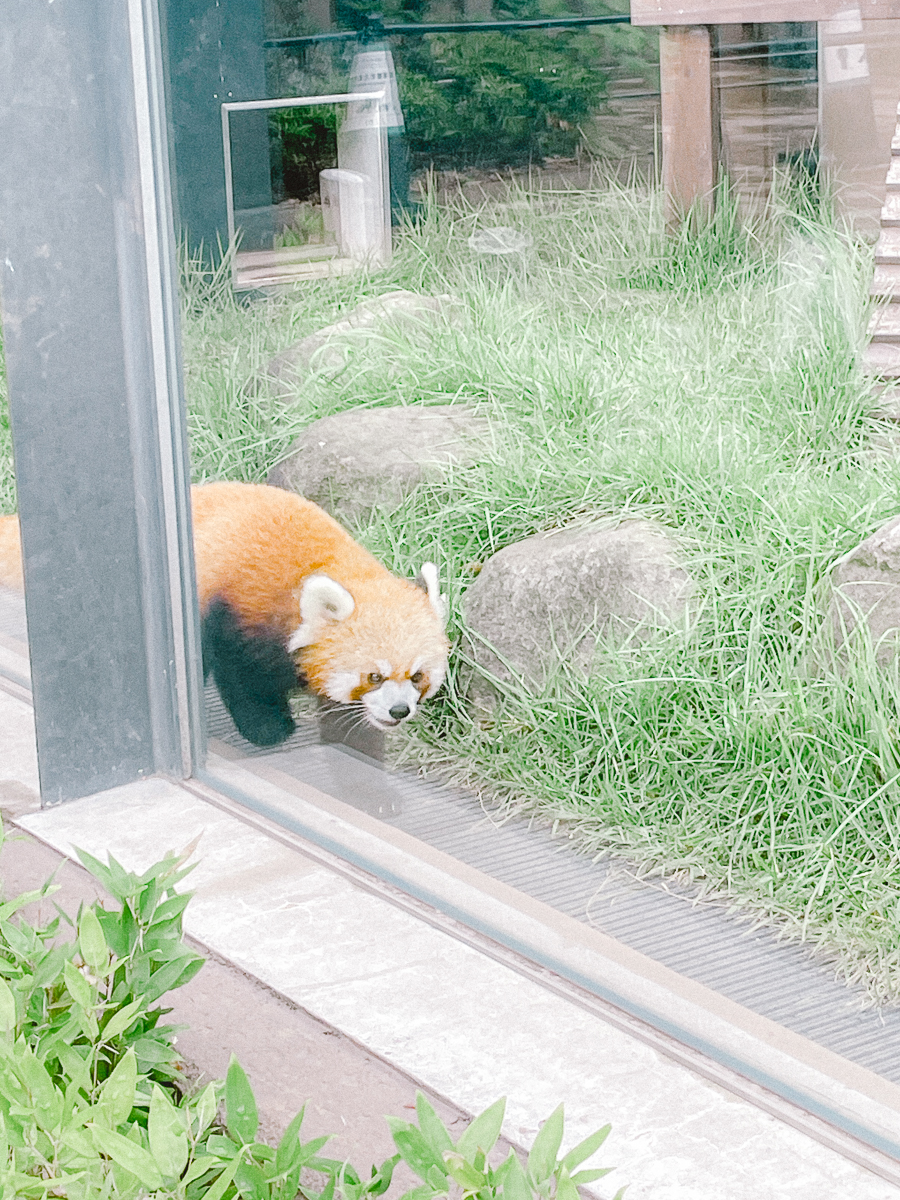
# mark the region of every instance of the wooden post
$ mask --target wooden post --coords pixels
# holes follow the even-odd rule
[[[716,139],[714,134],[710,31],[707,25],[669,25],[661,28],[660,39],[663,180],[666,192],[667,224],[676,227],[691,209],[698,215],[712,215],[717,165]]]

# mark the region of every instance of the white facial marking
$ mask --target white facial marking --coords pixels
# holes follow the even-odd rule
[[[386,660],[377,660],[375,664],[378,672],[386,679],[392,675],[392,668],[390,663]]]
[[[408,673],[410,677],[421,671],[425,664],[425,660],[424,655],[415,659],[411,665]]]
[[[385,683],[365,695],[363,701],[366,717],[377,728],[391,727],[414,715],[419,701],[419,692],[408,680],[401,683],[388,679]],[[390,709],[404,707],[410,710],[401,717],[392,716]]]
[[[358,673],[349,671],[335,671],[325,680],[325,691],[329,699],[339,703],[350,703],[352,692],[359,686],[360,680]]]

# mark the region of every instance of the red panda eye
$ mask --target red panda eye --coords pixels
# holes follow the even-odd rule
[[[410,681],[415,685],[417,685],[423,681],[425,675],[420,671],[416,672],[410,676]]]
[[[372,684],[380,684],[383,680],[384,677],[380,674],[376,672],[368,674],[368,682]]]

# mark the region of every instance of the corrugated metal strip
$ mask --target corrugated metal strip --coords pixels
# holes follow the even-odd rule
[[[661,880],[639,881],[620,863],[607,858],[595,863],[577,854],[568,841],[532,820],[493,821],[473,795],[411,776],[393,775],[338,748],[315,745],[313,722],[304,734],[300,732],[278,753],[252,751],[253,756],[348,803],[527,894],[598,928],[676,971],[805,1036],[896,1083],[900,1083],[900,1010],[864,1008],[864,992],[836,981],[829,966],[811,958],[809,948],[779,941],[773,933],[738,918],[721,902],[700,902],[685,888]],[[223,720],[221,712],[215,719],[216,736],[222,737]],[[225,738],[234,746],[240,739],[233,733]]]

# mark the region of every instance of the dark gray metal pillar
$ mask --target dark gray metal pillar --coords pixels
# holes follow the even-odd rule
[[[25,563],[26,597],[41,786],[45,804],[72,798],[161,771],[178,776],[189,774],[202,749],[197,618],[191,549],[186,438],[180,383],[179,345],[156,0],[55,0],[51,5],[0,0],[0,296]]]
[[[168,71],[177,227],[195,254],[202,247],[207,261],[217,259],[218,244],[228,245],[221,115],[222,102],[266,99],[264,29],[261,0],[161,0]],[[267,113],[254,112],[236,123],[232,134],[232,159],[235,181],[235,208],[249,212],[272,205]],[[271,246],[273,229],[271,213],[259,213],[246,233],[244,249]]]

